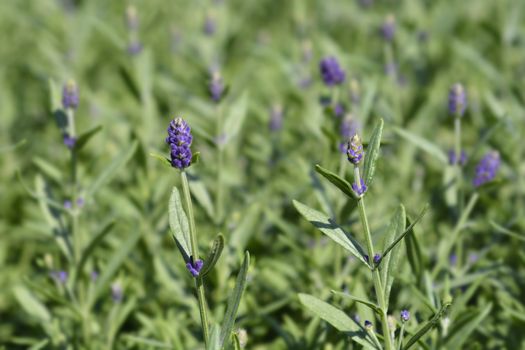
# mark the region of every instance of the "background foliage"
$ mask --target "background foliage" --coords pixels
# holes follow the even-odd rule
[[[341,162],[334,117],[321,109],[319,96],[329,94],[319,78],[318,61],[328,54],[338,58],[348,75],[359,80],[363,105],[358,115],[365,141],[380,117],[385,121],[382,150],[367,202],[374,239],[380,240],[389,220],[401,201],[412,218],[428,202],[431,209],[414,231],[417,240],[409,253],[417,260],[401,264],[392,292],[390,310],[409,308],[414,316],[406,331],[411,333],[426,319],[450,285],[454,303],[447,315],[449,348],[517,349],[524,346],[524,235],[525,219],[524,182],[525,49],[524,4],[520,1],[423,1],[240,1],[134,1],[140,21],[139,37],[144,49],[137,55],[130,55],[124,15],[127,3],[116,1],[0,1],[0,343],[6,348],[83,348],[192,349],[200,344],[199,317],[190,278],[169,234],[167,206],[172,186],[179,186],[177,175],[148,154],[167,154],[165,127],[174,116],[183,116],[194,129],[193,151],[201,152],[200,162],[190,170],[202,248],[220,231],[225,235],[228,254],[223,255],[207,284],[213,319],[221,319],[245,249],[251,252],[252,264],[237,324],[248,332],[248,349],[340,349],[352,347],[350,340],[304,308],[296,294],[304,292],[338,305],[353,317],[372,318],[368,309],[332,295],[329,290],[350,290],[358,296],[371,297],[371,280],[356,261],[349,260],[297,213],[292,204],[293,198],[329,214],[360,238],[356,212],[335,210],[342,198],[314,169],[315,164],[338,170]],[[80,275],[79,300],[50,276],[51,271],[71,269],[53,237],[53,230],[64,226],[65,211],[48,208],[42,197],[61,203],[68,199],[69,156],[52,113],[60,97],[60,87],[68,78],[75,78],[81,92],[76,126],[80,133],[100,125],[104,128],[80,151],[79,179],[86,202],[80,217],[80,231],[89,239],[114,222],[108,234],[96,245]],[[496,149],[502,156],[502,168],[495,183],[483,191],[461,234],[467,252],[455,265],[443,249],[455,224],[455,213],[446,196],[448,166],[444,157],[453,144],[453,119],[447,114],[447,89],[458,80],[464,84],[470,104],[463,120],[462,143],[470,159],[464,171],[468,180],[485,150]],[[395,14],[397,30],[393,46],[400,76],[393,80],[384,73],[385,49],[377,30],[388,13]],[[218,66],[230,90],[217,109],[207,94],[210,68]],[[217,163],[215,147],[217,137],[225,139],[223,164],[224,222],[217,222]],[[268,126],[272,105],[284,106],[283,128],[273,133]],[[215,134],[216,113],[224,113],[225,135]],[[124,289],[122,302],[112,301],[111,285],[117,283]],[[206,21],[216,23],[216,32],[210,36],[203,31]],[[95,335],[87,346],[81,335],[84,329]],[[441,324],[428,338],[438,339],[446,326]],[[312,60],[302,57],[311,44]],[[89,278],[92,270],[100,273],[96,282]]]

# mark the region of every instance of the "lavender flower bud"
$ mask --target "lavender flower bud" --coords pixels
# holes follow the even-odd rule
[[[63,204],[64,208],[67,210],[71,210],[72,208],[72,204],[71,200],[65,200]]]
[[[203,265],[203,261],[199,259],[197,259],[193,264],[190,262],[189,261],[186,265],[186,267],[193,277],[198,277],[201,270]]]
[[[214,18],[209,14],[208,14],[205,19],[203,27],[203,30],[206,35],[211,36],[216,33],[216,22]]]
[[[364,326],[367,331],[371,331],[373,327],[373,325],[371,321],[367,320],[365,320],[364,325]]]
[[[209,92],[211,97],[214,102],[218,103],[222,97],[223,91],[224,93],[224,84],[221,76],[219,72],[220,71],[214,70],[212,74],[211,80],[208,87],[209,87]]]
[[[62,284],[64,284],[67,282],[68,276],[68,272],[61,270],[59,271],[52,271],[50,274],[50,276],[58,282]]]
[[[78,208],[82,208],[84,206],[85,202],[84,198],[83,197],[79,197],[76,202]]]
[[[466,92],[464,88],[460,83],[455,83],[451,88],[449,93],[448,102],[448,106],[450,114],[462,117],[466,109],[467,103],[467,99]]]
[[[373,258],[374,263],[377,264],[380,262],[381,258],[381,254],[377,253],[376,253]],[[362,179],[361,181],[363,181]],[[365,187],[366,189],[366,186]]]
[[[358,80],[354,78],[350,80],[350,94],[352,102],[353,103],[357,105],[360,101],[361,100],[360,85]]]
[[[326,57],[321,60],[320,65],[320,70],[322,78],[324,82],[327,86],[331,86],[338,85],[344,82],[345,78],[345,73],[340,66],[337,60],[333,57]]]
[[[67,134],[66,133],[63,137],[63,142],[66,147],[70,149],[73,149],[76,143],[76,138],[74,137],[72,137]]]
[[[116,282],[111,285],[111,295],[112,299],[115,303],[119,303],[122,301],[123,297],[123,290],[120,284],[121,283]]]
[[[340,103],[337,103],[334,108],[334,114],[336,117],[340,117],[343,116],[344,112],[345,112],[344,105]]]
[[[359,137],[356,133],[348,143],[347,156],[347,157],[350,162],[355,165],[359,164],[362,161],[363,157],[363,148],[360,137]]]
[[[75,109],[78,107],[79,101],[79,95],[78,88],[75,81],[74,80],[70,80],[64,85],[63,89],[62,98],[62,102],[64,109],[69,109],[67,108]]]
[[[381,27],[380,31],[384,39],[389,42],[392,41],[394,36],[396,27],[395,24],[395,18],[393,15],[389,14],[390,15],[387,15]]]
[[[450,165],[454,165],[458,164],[461,166],[462,166],[466,165],[467,161],[467,156],[465,152],[466,151],[461,151],[461,153],[459,159],[457,159],[456,155],[454,150],[449,150],[448,155],[449,163]]]
[[[192,141],[191,127],[181,118],[176,118],[170,122],[168,129],[168,136],[166,139],[166,143],[170,146],[171,166],[181,170],[186,168],[191,164],[192,154],[190,148]]]
[[[281,105],[277,104],[272,106],[270,113],[270,119],[269,126],[270,130],[274,132],[278,131],[282,128],[283,118],[283,109]]]
[[[356,194],[356,195],[360,197],[361,196],[367,191],[367,187],[363,179],[361,177],[360,182],[360,186],[358,186],[355,182],[351,184],[352,189]],[[373,257],[375,263],[376,256]]]
[[[494,179],[498,170],[500,166],[500,154],[496,151],[491,151],[484,156],[478,164],[475,170],[475,175],[473,179],[473,186],[478,187]]]
[[[402,310],[400,314],[400,319],[401,317],[402,322],[408,322],[410,318],[410,312],[407,310]]]
[[[130,42],[127,48],[128,53],[133,56],[137,55],[142,52],[143,46],[139,41],[135,40],[131,41],[133,42]]]

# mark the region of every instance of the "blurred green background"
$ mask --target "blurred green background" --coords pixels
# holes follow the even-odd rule
[[[166,167],[149,153],[169,155],[164,141],[169,120],[181,115],[192,127],[195,139],[191,150],[201,152],[201,160],[190,171],[200,243],[204,252],[217,232],[224,232],[228,248],[206,285],[213,319],[221,320],[244,250],[250,250],[253,260],[237,324],[248,333],[248,349],[352,349],[348,338],[305,310],[297,298],[299,291],[334,301],[350,315],[370,316],[370,311],[331,296],[330,289],[345,290],[368,297],[372,285],[369,276],[297,214],[291,203],[294,198],[331,215],[361,239],[356,213],[342,203],[341,195],[313,171],[315,164],[350,174],[338,149],[338,119],[321,107],[320,98],[331,94],[319,78],[318,63],[323,56],[336,56],[349,78],[338,94],[341,101],[350,107],[350,80],[358,82],[361,101],[353,116],[360,124],[365,141],[380,117],[385,120],[384,142],[375,180],[366,199],[371,225],[378,240],[399,201],[413,217],[428,201],[431,209],[418,228],[419,270],[404,262],[394,288],[390,309],[396,313],[409,307],[414,316],[409,333],[432,313],[425,305],[443,297],[447,281],[457,302],[448,315],[450,348],[518,349],[524,346],[524,217],[525,53],[524,2],[509,0],[304,1],[300,0],[144,1],[3,0],[0,4],[0,315],[0,345],[6,349],[45,348],[68,349],[197,349],[200,345],[199,317],[191,282],[168,229],[167,205],[172,186],[180,186],[176,171]],[[69,155],[53,113],[60,101],[61,86],[69,79],[76,80],[81,96],[75,124],[79,133],[103,126],[79,154],[79,183],[86,200],[78,224],[86,242],[114,220],[115,226],[89,257],[75,290],[69,290],[49,276],[54,271],[72,269],[53,237],[58,227],[67,231],[67,211],[50,208],[44,198],[61,203],[69,199]],[[462,144],[470,159],[465,169],[464,198],[474,191],[469,185],[476,163],[487,150],[499,150],[503,165],[495,183],[483,190],[462,234],[466,255],[454,266],[441,252],[457,218],[446,192],[450,167],[442,158],[453,145],[453,118],[447,114],[447,97],[450,86],[459,80],[468,92],[468,109],[463,121]],[[217,106],[207,94],[211,71],[219,70],[229,91]],[[387,46],[378,31],[388,13],[397,18],[394,44]],[[217,221],[217,173],[223,173],[224,218]],[[283,107],[283,128],[274,132],[268,127],[274,106]],[[135,6],[140,26],[131,33],[124,16],[129,5]],[[448,336],[443,324],[430,335],[429,349]],[[395,78],[384,73],[389,51],[398,66]],[[216,153],[216,141],[224,141],[224,160],[219,170]],[[122,301],[111,300],[112,285],[123,289]],[[215,131],[218,113],[224,117],[224,134]],[[129,53],[129,44],[141,43],[141,52]],[[335,270],[334,256],[345,263],[342,271]],[[93,270],[101,275],[95,282],[91,277]],[[459,325],[474,324],[468,332]]]

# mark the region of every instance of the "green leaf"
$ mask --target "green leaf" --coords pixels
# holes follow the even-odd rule
[[[397,269],[398,261],[399,259],[400,247],[395,244],[395,237],[403,237],[402,234],[405,230],[406,218],[405,210],[404,206],[400,204],[391,220],[384,239],[383,246],[385,252],[381,259],[382,267],[380,272],[382,284],[384,287],[384,297],[388,309],[389,298],[391,289]]]
[[[6,146],[0,147],[0,154],[10,152],[15,150],[21,147],[27,143],[27,139],[23,139],[14,144]]]
[[[226,138],[226,141],[228,141],[235,137],[240,130],[247,114],[248,98],[248,93],[243,93],[232,106],[228,111],[227,115],[224,122],[224,127],[222,131],[221,129],[221,134],[225,134]],[[227,142],[223,144],[219,143],[219,147],[223,148]]]
[[[324,320],[340,331],[348,334],[352,340],[368,348],[376,349],[376,347],[373,342],[369,338],[366,332],[361,328],[359,324],[350,318],[345,312],[311,295],[299,293],[298,295],[301,303],[309,310],[317,316]]]
[[[214,220],[216,219],[214,205],[212,201],[211,197],[203,181],[197,177],[189,175],[190,186],[190,190],[193,195],[197,201],[204,209],[206,213],[210,219]]]
[[[336,295],[337,295],[364,305],[368,307],[379,315],[381,315],[381,309],[377,305],[372,302],[366,300],[346,293],[334,291],[330,291]]]
[[[171,168],[171,163],[169,159],[162,155],[157,153],[152,152],[152,153],[148,154],[152,157],[158,160],[164,165],[169,168]]]
[[[438,146],[422,137],[415,134],[404,129],[398,127],[394,127],[394,131],[399,135],[423,150],[433,156],[443,164],[448,164],[448,157]]]
[[[76,142],[74,147],[76,151],[80,151],[88,142],[88,141],[100,131],[103,129],[103,125],[99,125],[85,132],[80,135],[79,136]]]
[[[137,141],[134,141],[130,146],[125,149],[118,155],[114,159],[110,165],[104,169],[91,185],[86,192],[86,197],[89,197],[95,194],[102,186],[113,178],[117,173],[128,161],[133,155],[137,148]]]
[[[376,162],[379,155],[380,146],[383,127],[384,122],[381,118],[373,131],[370,139],[369,144],[366,150],[364,164],[363,169],[363,178],[367,186],[371,186],[373,178],[374,175]]]
[[[211,271],[219,259],[225,244],[223,235],[219,233],[213,242],[212,247],[208,255],[205,260],[201,271],[200,276],[204,277]]]
[[[89,257],[93,252],[97,246],[101,243],[106,236],[111,231],[114,226],[115,222],[111,221],[104,225],[103,227],[91,240],[87,246],[83,251],[80,258],[79,262],[76,267],[75,273],[72,277],[73,281],[74,286],[74,282],[82,272],[83,268]]]
[[[294,199],[293,204],[302,216],[306,219],[318,229],[355,256],[366,265],[369,266],[365,258],[366,253],[356,240],[355,240],[339,226],[332,221],[328,216],[299,202]]]
[[[194,152],[192,155],[192,156],[191,160],[190,165],[194,165],[198,163],[200,160],[200,152]]]
[[[425,214],[428,209],[428,203],[422,210],[414,222],[399,235],[397,237],[385,250],[384,248],[383,254],[381,258],[381,261],[387,256],[408,233],[413,232],[413,228],[422,218]],[[409,220],[407,219],[406,223],[409,223]]]
[[[52,164],[45,160],[39,157],[34,157],[32,161],[45,175],[50,178],[59,183],[62,182],[63,177],[61,171],[56,167]]]
[[[356,199],[358,198],[352,188],[350,183],[344,179],[340,177],[334,173],[324,168],[319,165],[315,165],[315,170],[338,188],[345,194],[349,197]]]
[[[169,225],[177,246],[182,255],[185,262],[189,262],[191,255],[191,244],[188,219],[183,208],[179,192],[177,188],[173,187],[169,202]]]
[[[102,272],[96,283],[94,290],[89,296],[88,304],[90,309],[96,300],[109,285],[114,275],[117,271],[122,263],[127,259],[141,236],[141,231],[137,228],[136,231],[130,235],[128,237],[124,242],[117,247],[107,265],[103,267]]]
[[[407,350],[417,342],[422,337],[433,328],[438,324],[438,322],[443,315],[451,304],[449,300],[448,302],[444,302],[439,311],[433,315],[433,317],[419,328],[415,334],[408,340],[406,344],[403,348],[403,350]]]
[[[20,285],[13,287],[13,293],[18,302],[24,311],[28,313],[32,317],[42,322],[49,322],[51,319],[51,315],[44,304],[39,301],[31,292],[24,287]]]
[[[490,303],[482,310],[468,311],[462,315],[461,315],[455,320],[453,320],[452,327],[450,327],[450,332],[444,340],[443,349],[462,349],[465,342],[489,314],[492,308],[492,303]]]
[[[225,342],[231,335],[239,306],[246,284],[247,275],[250,261],[250,255],[248,251],[246,251],[242,265],[240,270],[237,276],[236,283],[235,287],[229,298],[227,307],[220,334],[220,339],[219,344],[221,349],[224,346]]]
[[[421,283],[423,275],[424,263],[423,256],[420,245],[414,230],[414,226],[415,222],[412,222],[408,215],[406,225],[408,225],[407,231],[409,231],[404,240],[407,254],[407,258],[412,271],[415,276],[416,276],[418,283]]]
[[[206,349],[207,350],[220,350],[223,348],[222,347],[220,343],[220,329],[219,325],[215,324],[211,327],[211,330],[210,335]]]

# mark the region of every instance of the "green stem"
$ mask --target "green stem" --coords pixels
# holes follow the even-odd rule
[[[184,197],[189,219],[190,238],[191,244],[192,263],[196,261],[199,257],[196,231],[189,185],[186,173],[183,169],[181,172],[181,177]],[[205,346],[207,346],[209,337],[208,320],[206,301],[205,296],[204,285],[202,277],[198,276],[195,279],[198,302],[202,329],[203,329]]]
[[[73,238],[74,261],[77,263],[79,262],[81,251],[81,243],[78,230],[78,217],[77,202],[78,198],[77,187],[77,155],[75,147],[73,146],[70,151],[71,159],[71,200],[73,211],[72,211],[71,234]],[[67,108],[66,111],[68,126],[68,136],[72,138],[76,138],[76,133],[74,113],[74,108]]]
[[[223,199],[224,195],[223,182],[223,143],[223,135],[222,114],[219,105],[217,105],[216,110],[217,117],[216,130],[216,142],[218,155],[217,156],[218,163],[217,174],[217,187],[216,206],[215,204],[217,221],[218,224],[222,223],[224,213],[223,212]]]
[[[398,350],[400,350],[402,349],[402,345],[404,334],[404,328],[405,326],[404,321],[401,325],[400,332],[398,340]]]
[[[455,162],[454,166],[456,175],[456,183],[455,187],[456,191],[456,198],[457,214],[458,220],[461,216],[462,208],[461,189],[462,175],[462,171],[460,162],[461,154],[461,119],[460,115],[456,115],[454,124],[455,126],[455,141],[454,146],[455,158],[454,156]],[[457,261],[458,266],[462,260],[463,248],[463,241],[461,237],[457,241],[456,249]]]
[[[387,308],[379,270],[374,268],[372,271],[374,287],[377,301],[381,309],[381,320],[385,345],[386,350],[393,350],[394,348],[392,342],[390,329],[387,318]],[[364,230],[369,258],[369,262],[373,263],[374,251],[370,228],[367,218],[365,205],[363,196],[358,199],[358,204],[360,219]],[[354,166],[354,179],[356,184],[360,185],[361,181],[358,165]]]

